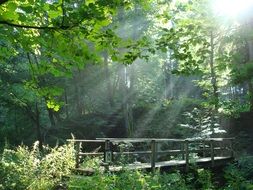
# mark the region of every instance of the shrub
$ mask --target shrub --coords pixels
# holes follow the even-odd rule
[[[199,184],[201,188],[201,189],[210,190],[214,189],[214,185],[213,185],[211,172],[207,170],[202,169],[198,169],[197,172],[198,172],[197,181]]]
[[[188,189],[184,179],[179,173],[165,174],[156,173],[156,174],[147,173],[139,171],[133,171],[125,170],[120,173],[114,174],[109,173],[105,174],[96,173],[95,175],[88,177],[72,177],[67,185],[70,190],[78,190],[76,189],[85,190],[95,189],[98,190],[155,190],[165,190],[169,189],[186,190]]]
[[[253,190],[253,177],[252,179],[253,173],[253,157],[251,156],[244,156],[238,160],[238,163],[232,164],[230,165],[226,168],[224,177],[225,177],[227,184],[225,190],[231,190],[229,189],[236,190]]]
[[[0,164],[0,189],[9,190],[20,190],[24,189],[33,190],[35,189],[40,190],[45,190],[52,189],[56,184],[61,182],[63,176],[70,174],[71,170],[74,166],[74,150],[72,144],[65,145],[53,148],[44,147],[45,152],[41,153],[38,148],[38,142],[35,142],[31,150],[25,146],[20,146],[15,150],[5,149],[1,157]]]

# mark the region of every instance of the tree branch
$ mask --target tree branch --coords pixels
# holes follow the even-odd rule
[[[13,23],[6,21],[0,21],[0,24],[6,25],[14,27],[22,28],[33,29],[42,29],[42,30],[46,29],[53,30],[57,30],[61,29],[62,30],[67,30],[75,27],[77,26],[39,26],[29,25],[25,25]]]
[[[65,20],[65,16],[66,14],[64,6],[64,0],[62,0],[61,8],[62,10],[62,21],[61,25],[64,26]]]
[[[8,1],[9,0],[0,0],[0,5],[1,5]]]

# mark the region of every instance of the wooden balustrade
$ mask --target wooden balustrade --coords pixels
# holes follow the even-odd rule
[[[123,155],[139,155],[137,156],[146,155],[150,155],[150,168],[154,171],[159,165],[157,160],[158,156],[164,155],[180,157],[179,161],[183,161],[186,170],[188,170],[190,164],[190,160],[193,153],[199,154],[204,158],[210,158],[210,162],[212,167],[216,164],[215,163],[216,158],[230,158],[234,157],[233,142],[233,138],[220,138],[198,139],[170,139],[130,138],[99,138],[101,139],[91,140],[71,139],[67,141],[75,142],[76,156],[76,168],[80,168],[80,157],[89,156],[103,156],[103,165],[105,168],[105,170],[109,170],[109,166],[114,163],[114,156]],[[113,150],[111,146],[113,145],[117,147],[121,143],[129,143],[133,144],[138,143],[142,143],[151,148],[148,150],[135,150],[121,151]],[[83,151],[84,147],[81,145],[86,143],[97,143],[104,144],[104,152],[87,152]],[[166,145],[170,143],[177,143],[181,146],[177,149],[173,149],[173,147],[165,150],[159,150],[158,145],[166,142]],[[227,151],[227,157],[223,156]],[[198,148],[194,148],[195,145]]]

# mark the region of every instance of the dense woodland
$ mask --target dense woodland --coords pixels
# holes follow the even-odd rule
[[[103,137],[176,138],[180,139],[189,138],[234,137],[235,156],[240,160],[238,165],[231,165],[224,173],[227,182],[215,184],[212,180],[212,173],[205,170],[197,171],[197,183],[193,182],[196,176],[186,176],[179,173],[150,175],[139,172],[128,172],[118,175],[95,175],[87,181],[70,180],[70,189],[233,189],[253,189],[252,181],[253,173],[253,137],[253,3],[249,0],[163,0],[11,0],[0,0],[0,155],[0,189],[50,189],[62,183],[66,185],[61,176],[68,175],[73,164],[72,156],[74,151],[66,143],[66,139],[74,137],[78,139],[93,139]],[[39,168],[33,164],[40,160]],[[129,181],[127,186],[123,180]]]

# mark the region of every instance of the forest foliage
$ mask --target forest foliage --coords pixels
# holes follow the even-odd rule
[[[217,136],[228,127],[227,124],[231,117],[239,117],[241,112],[250,112],[253,106],[251,33],[252,29],[250,19],[252,15],[240,15],[236,18],[227,17],[221,14],[217,14],[210,8],[212,1],[205,0],[201,1],[144,1],[140,0],[124,1],[100,1],[94,0],[73,2],[68,0],[56,1],[10,1],[2,2],[0,7],[1,41],[0,87],[1,92],[0,99],[0,126],[1,144],[8,140],[10,144],[17,145],[22,142],[30,145],[37,139],[40,143],[40,149],[43,142],[53,144],[58,140],[62,142],[72,134],[81,138],[93,138],[106,136],[117,137],[129,136],[136,137],[144,136],[149,137],[155,136],[178,137],[182,138],[196,136],[201,132],[195,120],[185,122],[184,115],[193,116],[196,109],[202,114],[198,122],[201,126],[205,122],[204,130],[209,131],[205,136]]]
[[[36,189],[40,190],[59,189],[71,189],[75,190],[79,189],[86,190],[93,189],[100,190],[127,190],[131,189],[142,190],[168,189],[191,190],[197,189],[212,190],[216,189],[225,190],[251,190],[253,186],[252,178],[253,174],[252,156],[241,159],[236,163],[230,165],[225,168],[224,172],[220,173],[220,171],[213,173],[208,170],[201,169],[195,166],[192,167],[189,173],[181,173],[175,170],[168,173],[160,173],[158,169],[155,173],[149,173],[142,171],[124,170],[119,173],[104,173],[100,170],[98,164],[95,168],[95,172],[92,176],[74,175],[72,170],[75,162],[75,152],[73,144],[54,147],[55,148],[44,147],[46,151],[43,153],[39,151],[38,143],[37,141],[31,149],[25,146],[20,146],[13,150],[6,148],[0,159],[0,190],[21,190],[25,189],[32,190]],[[89,166],[94,168],[93,159],[85,161]]]
[[[118,175],[104,175],[100,173],[88,178],[68,178],[74,165],[74,149],[65,142],[73,133],[76,138],[89,139],[104,137],[206,138],[211,137],[236,136],[236,155],[253,152],[252,146],[253,80],[253,24],[252,5],[245,7],[245,11],[235,16],[225,15],[226,11],[216,12],[212,9],[214,1],[209,0],[79,0],[0,0],[0,171],[0,189],[49,189],[58,188],[62,185],[71,189],[132,189],[202,189],[252,189],[252,157],[231,165],[225,170],[223,184],[219,184],[212,173],[206,170],[195,169],[192,176],[178,173],[154,175],[137,171],[125,171]]]

